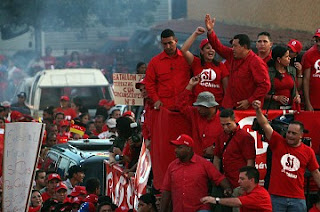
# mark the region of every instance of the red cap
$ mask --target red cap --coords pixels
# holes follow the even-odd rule
[[[131,111],[126,111],[125,114],[124,112],[122,116],[124,117],[126,116],[130,116],[134,118],[135,118],[135,114]]]
[[[300,53],[302,49],[302,45],[301,42],[295,39],[293,39],[289,41],[287,45],[287,46],[291,48],[292,51],[296,53]]]
[[[101,99],[98,104],[100,106],[114,106],[114,104],[115,106],[114,101],[109,101],[105,99]]]
[[[81,205],[83,201],[83,199],[79,197],[74,197],[71,201],[72,204],[77,204]]]
[[[61,181],[61,179],[59,175],[60,174],[54,173],[50,174],[48,177],[48,181],[50,181],[54,179],[59,179],[57,180]]]
[[[318,28],[315,33],[314,36],[315,37],[320,37],[320,28]]]
[[[181,134],[176,140],[172,140],[171,143],[175,145],[185,145],[191,147],[193,147],[194,143],[193,139],[189,136],[185,134]]]
[[[84,200],[84,202],[89,202],[94,203],[94,204],[98,202],[98,196],[94,194],[89,194]]]
[[[62,189],[68,190],[67,189],[67,187],[64,183],[60,182],[57,186],[55,190],[56,192]]]
[[[60,126],[69,126],[69,121],[67,120],[61,120],[60,122]]]
[[[209,40],[207,39],[203,39],[200,44],[199,47],[201,50],[208,42],[209,44]]]
[[[60,101],[64,100],[65,101],[70,101],[69,97],[67,96],[61,96]]]
[[[11,119],[14,120],[18,120],[22,118],[23,118],[23,114],[18,111],[12,111],[11,114]]]
[[[135,84],[135,88],[137,89],[141,89],[140,88],[141,85],[145,85],[145,81],[146,80],[142,79],[140,81]]]
[[[80,196],[78,195],[82,194],[86,195],[87,193],[85,186],[75,186],[72,191],[70,195],[70,196],[75,197]]]

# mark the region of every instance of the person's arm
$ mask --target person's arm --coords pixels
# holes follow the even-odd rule
[[[222,83],[224,94],[226,93],[227,85],[228,85],[228,81],[229,77],[225,77],[222,79]]]
[[[313,108],[310,101],[310,78],[311,68],[307,68],[309,69],[305,69],[304,72],[303,85],[305,101],[306,108],[304,108],[308,111],[313,111]]]
[[[206,14],[205,19],[205,23],[207,30],[207,35],[209,42],[218,54],[227,60],[230,60],[233,55],[232,49],[228,47],[223,45],[217,37],[213,29],[214,29],[215,22],[215,18],[211,19],[210,15],[208,14]]]
[[[297,83],[297,89],[299,92],[302,88],[303,79],[302,64],[299,62],[294,62],[294,68],[295,66],[297,73],[296,71]]]
[[[267,139],[270,140],[273,132],[273,130],[269,123],[267,119],[263,114],[261,108],[261,102],[259,100],[255,100],[252,102],[252,106],[256,112],[256,117],[260,126],[261,126],[265,133]]]
[[[248,159],[247,162],[247,166],[254,166],[255,164],[255,159]]]
[[[233,192],[232,187],[231,189],[231,184],[229,182],[225,177],[220,183],[219,185],[223,188],[224,192],[224,195],[227,196],[231,196]]]
[[[171,192],[169,191],[163,191],[162,193],[160,207],[160,212],[166,212],[171,211],[170,205],[171,201]]]
[[[233,207],[241,207],[242,205],[241,200],[240,202],[239,198],[220,198],[219,204],[228,206]],[[202,198],[201,197],[201,202],[204,204],[210,203],[213,204],[217,204],[216,199],[216,197],[207,196]]]
[[[193,88],[200,82],[200,78],[196,76],[197,77],[192,77],[189,81],[189,82],[184,91],[179,94],[178,97],[177,106],[181,113],[182,113],[186,116],[185,117],[189,119],[191,116],[192,111],[193,107],[191,105],[190,107],[190,102],[192,102],[194,96],[192,92]],[[190,121],[192,121],[191,119]]]
[[[197,28],[190,37],[186,40],[181,49],[182,52],[189,65],[191,65],[193,61],[194,57],[194,56],[189,50],[193,43],[199,35],[203,34],[205,31],[206,30],[202,27],[197,27]]]
[[[320,187],[320,174],[319,169],[317,169],[311,172],[311,173],[314,179],[314,180],[316,183],[319,189]]]
[[[145,81],[146,89],[148,93],[148,96],[153,100],[155,109],[159,109],[162,104],[156,90],[156,81],[157,79],[154,61],[153,58],[148,65],[146,72]]]
[[[220,165],[221,161],[220,157],[219,157],[215,155],[213,161],[213,165],[217,168],[215,169],[220,170]]]

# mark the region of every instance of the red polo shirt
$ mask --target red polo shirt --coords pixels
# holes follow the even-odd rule
[[[201,116],[198,111],[196,107],[188,106],[188,103],[193,100],[193,95],[191,91],[185,89],[179,96],[179,108],[190,124],[192,128],[192,137],[195,143],[194,152],[199,155],[203,155],[203,150],[212,145],[217,141],[218,136],[223,130],[220,123],[219,115],[215,114],[212,118],[208,120],[207,118]]]
[[[262,58],[264,59],[260,58],[267,64],[272,57],[272,51],[270,51],[268,55],[264,58]]]
[[[190,67],[178,48],[175,56],[169,57],[164,51],[151,59],[146,72],[145,83],[146,81],[146,89],[150,98],[155,102],[159,100],[163,103],[163,107],[166,107],[167,109],[174,110],[176,109],[176,98],[178,94],[182,92],[187,85],[191,76]]]
[[[272,212],[272,205],[270,196],[267,190],[262,187],[258,185],[249,193],[246,193],[242,196],[238,197],[241,203],[242,203],[242,207],[240,209],[241,212]]]
[[[74,109],[71,108],[63,109],[60,107],[59,107],[55,109],[55,113],[60,112],[64,113],[66,121],[67,120],[72,120],[77,117],[77,115]]]
[[[219,40],[214,32],[210,33],[212,34],[208,34],[208,38],[210,43],[217,53],[223,57],[229,62],[230,66],[230,73],[228,82],[228,86],[222,104],[223,108],[233,108],[238,106],[237,102],[244,100],[248,100],[250,104],[254,100],[259,100],[263,103],[265,95],[269,92],[270,88],[270,81],[268,72],[268,68],[264,61],[260,58],[251,50],[245,58],[239,59],[234,58],[232,49],[223,45]]]
[[[247,132],[238,126],[226,148],[223,153],[224,144],[228,141],[230,135],[223,132],[219,135],[215,146],[214,155],[222,159],[223,163],[223,170],[226,177],[234,188],[238,187],[239,185],[238,181],[239,177],[239,169],[243,167],[243,166],[247,166],[247,159],[255,159],[256,154],[254,138]]]
[[[201,198],[208,195],[208,181],[211,180],[217,185],[220,184],[224,177],[210,162],[203,158],[195,154],[194,154],[190,161],[184,163],[177,159],[170,163],[167,170],[163,183],[162,190],[171,192],[171,196],[173,204],[173,212],[192,212],[200,210],[210,210],[210,205],[206,204],[202,204],[200,201]]]

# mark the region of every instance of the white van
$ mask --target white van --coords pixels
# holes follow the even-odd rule
[[[92,111],[96,109],[100,99],[114,100],[114,96],[112,88],[108,81],[99,69],[55,69],[53,70],[46,70],[39,72],[34,76],[28,98],[27,103],[31,110],[34,117],[41,117],[44,109],[50,106],[59,107],[60,97],[64,95],[69,96],[70,99],[77,97],[81,98],[85,107],[89,109],[90,114],[95,113]]]

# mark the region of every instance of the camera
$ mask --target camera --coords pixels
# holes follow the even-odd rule
[[[134,123],[132,123],[131,122],[130,127],[132,130],[131,140],[135,143],[137,143],[141,141],[140,130],[138,125],[135,121]]]

